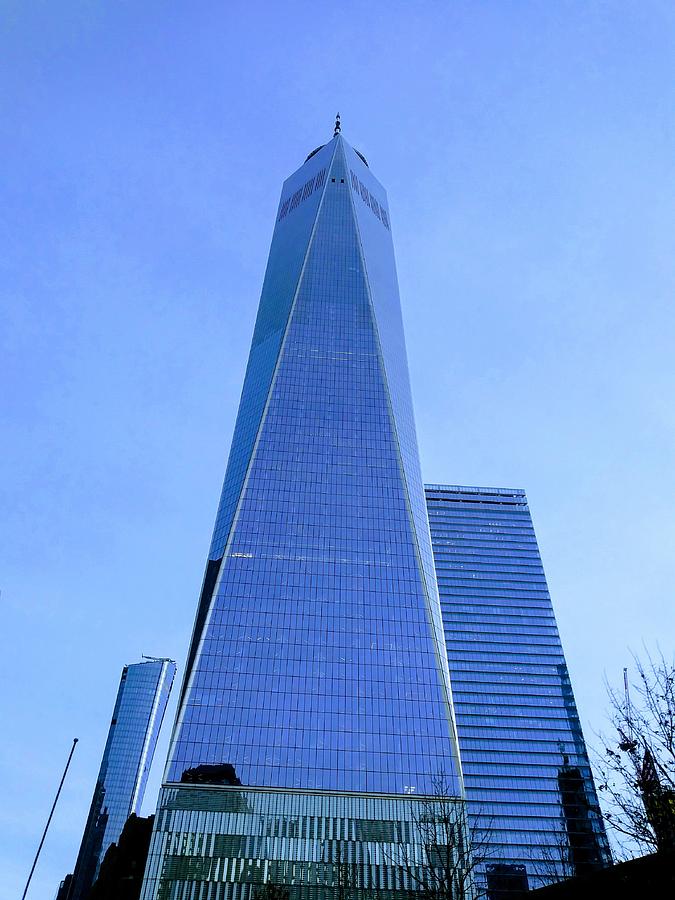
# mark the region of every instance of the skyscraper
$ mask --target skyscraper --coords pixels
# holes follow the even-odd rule
[[[313,152],[283,186],[234,436],[217,517],[147,866],[143,898],[249,898],[265,881],[287,885],[296,897],[340,897],[348,890],[401,892],[412,886],[409,867],[429,864],[416,827],[441,780],[461,826],[462,789],[443,632],[419,463],[386,194],[361,155],[348,145],[337,129],[333,140]]]
[[[609,864],[609,851],[579,719],[526,498],[523,490],[427,485],[426,494],[464,772],[469,819],[479,838],[485,879],[497,886],[509,877],[513,885],[526,878],[531,887]]]
[[[81,900],[86,897],[96,877],[105,852],[112,843],[117,842],[130,813],[139,812],[163,717],[176,670],[175,662],[167,659],[152,659],[124,667],[113,711],[112,719],[89,813],[68,896],[69,900]]]

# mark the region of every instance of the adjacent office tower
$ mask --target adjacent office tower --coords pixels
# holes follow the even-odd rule
[[[150,659],[140,663],[124,666],[101,765],[77,861],[68,895],[69,900],[84,900],[97,876],[105,852],[113,842],[117,842],[128,817],[140,809],[156,744],[176,669],[175,662],[167,659]]]
[[[609,851],[580,724],[526,498],[523,490],[427,485],[426,494],[464,772],[469,819],[477,835],[484,877],[495,892],[501,887],[535,886],[609,864]]]
[[[462,788],[441,619],[417,447],[386,194],[364,160],[337,132],[332,141],[314,151],[283,186],[233,441],[206,571],[144,882],[143,898],[249,898],[266,882],[288,886],[296,898],[342,897],[347,890],[369,897],[384,888],[391,898],[411,887],[405,863],[429,864],[416,827],[440,778],[460,820]],[[453,847],[434,847],[439,856],[457,850]]]

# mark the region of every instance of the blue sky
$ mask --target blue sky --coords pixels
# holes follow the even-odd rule
[[[146,653],[184,660],[239,397],[281,182],[314,147],[328,139],[339,108],[345,137],[366,155],[389,195],[425,480],[526,487],[587,737],[604,721],[604,675],[618,684],[631,647],[673,647],[675,375],[673,203],[675,144],[675,7],[669,2],[482,2],[260,3],[4,0],[0,7],[1,105],[0,418],[0,585],[2,589],[0,793],[0,899],[19,897],[73,736],[81,740],[29,897],[49,899],[74,863],[122,666]],[[161,747],[145,806],[153,807],[165,748]]]

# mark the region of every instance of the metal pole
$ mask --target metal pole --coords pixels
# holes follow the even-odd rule
[[[39,845],[32,865],[24,891],[21,900],[25,900],[34,871],[36,867],[41,850],[45,840],[48,829],[66,777],[78,738],[74,738],[73,743],[51,810]]]

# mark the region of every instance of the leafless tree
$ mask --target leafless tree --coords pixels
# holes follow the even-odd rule
[[[550,833],[545,836],[545,842],[532,847],[529,852],[530,861],[528,865],[542,885],[564,881],[576,875],[571,859],[568,836],[565,829],[562,817]]]
[[[413,841],[408,840],[402,835],[393,852],[383,849],[383,854],[395,865],[403,870],[407,882],[420,900],[477,900],[485,894],[484,888],[476,882],[477,869],[488,859],[488,850],[491,828],[483,830],[468,824],[464,803],[453,794],[446,777],[440,776],[433,781],[433,796],[419,800],[419,810],[413,817]]]
[[[623,692],[607,685],[610,707],[611,734],[599,736],[602,746],[595,753],[599,790],[605,802],[605,817],[625,855],[634,857],[636,848],[640,853],[675,849],[675,659],[669,662],[661,652],[655,657],[646,652],[645,662],[634,654],[632,679],[625,669]]]

